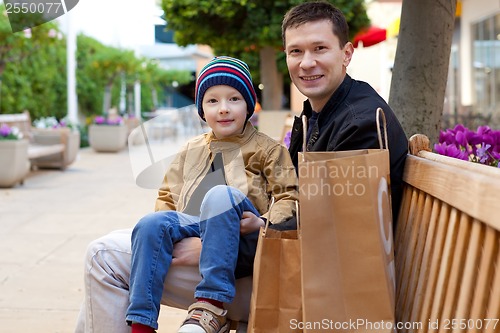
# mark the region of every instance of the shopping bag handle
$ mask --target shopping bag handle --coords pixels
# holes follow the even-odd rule
[[[387,127],[387,124],[385,115],[383,109],[379,107],[376,111],[376,119],[377,129],[378,139],[380,147],[380,149],[388,149]],[[385,146],[383,146],[382,136],[380,127],[380,119],[381,117],[383,122],[384,136]]]
[[[266,221],[265,227],[263,233],[263,237],[265,237],[270,223],[271,212],[274,205],[275,201],[274,197],[271,197],[271,200],[268,212],[268,218]],[[299,205],[298,200],[295,200],[296,209],[296,213],[297,229],[298,233],[300,233],[299,212]]]
[[[306,152],[307,136],[307,129],[308,123],[306,115],[302,115],[301,120],[302,120],[303,130],[303,137],[302,152]]]
[[[295,200],[296,209],[296,213],[297,229],[297,233],[300,234],[300,229],[301,231],[300,225],[301,221],[300,223],[299,205],[299,204],[298,200]]]

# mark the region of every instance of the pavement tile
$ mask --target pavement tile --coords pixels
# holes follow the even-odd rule
[[[37,170],[30,173],[24,184],[10,189],[0,189],[0,333],[36,332],[41,333],[73,333],[83,295],[83,260],[86,248],[90,241],[113,230],[132,227],[140,217],[153,210],[157,190],[139,188],[135,183],[127,150],[114,154],[96,153],[89,148],[80,149],[78,159],[65,170]],[[162,307],[159,332],[175,332],[186,315],[184,310]]]

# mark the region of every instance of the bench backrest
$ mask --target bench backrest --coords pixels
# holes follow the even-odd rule
[[[415,136],[410,139],[410,153],[406,163],[404,176],[405,188],[395,241],[397,282],[397,296],[396,311],[397,321],[418,325],[418,329],[402,330],[398,332],[432,332],[437,319],[440,331],[447,325],[447,332],[457,332],[464,328],[475,329],[480,332],[500,332],[500,323],[492,321],[487,322],[486,318],[500,318],[500,220],[498,210],[500,199],[500,168],[480,165],[431,153],[426,136]]]
[[[292,119],[290,111],[278,110],[261,110],[258,115],[258,125],[259,131],[279,141],[283,138],[284,134],[283,132],[287,126],[291,128],[291,125],[287,125],[287,119]]]
[[[31,139],[32,133],[31,117],[28,111],[24,111],[23,113],[13,114],[0,114],[0,124],[6,124],[12,127],[17,127],[21,132],[25,138]]]

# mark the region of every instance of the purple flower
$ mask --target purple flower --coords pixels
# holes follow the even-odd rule
[[[447,156],[493,166],[498,166],[500,158],[500,131],[493,130],[488,126],[479,126],[476,131],[470,130],[461,124],[458,124],[452,129],[440,131],[439,143],[434,146],[436,153]]]
[[[17,140],[22,138],[23,136],[22,134],[17,127],[13,126],[13,128],[6,124],[2,124],[1,126],[0,124],[0,140]]]
[[[286,132],[286,133],[284,137],[283,142],[288,149],[290,147],[291,139],[291,131],[290,131]]]
[[[119,116],[118,116],[111,118],[106,117],[102,116],[96,116],[94,119],[94,123],[100,125],[119,125],[123,123],[123,118]]]
[[[435,144],[434,149],[438,154],[455,158],[468,161],[468,154],[467,152],[462,150],[458,147],[457,146],[452,144],[448,145],[445,143],[441,143],[439,144]]]
[[[465,126],[461,124],[458,124],[454,127],[453,131],[456,132],[465,132],[469,130],[465,127]]]
[[[488,134],[492,132],[491,128],[488,126],[479,126],[476,132],[481,135]]]
[[[465,148],[469,146],[467,136],[465,132],[457,132],[455,136],[455,143]]]
[[[108,119],[107,124],[110,125],[119,125],[121,124],[123,119],[120,117],[116,117],[112,119]]]
[[[481,147],[477,148],[476,153],[476,155],[479,159],[479,163],[485,164],[489,164],[486,162],[490,159],[490,155],[488,151],[491,146],[490,144],[481,143]]]
[[[494,140],[494,145],[500,148],[500,131],[492,131],[491,134],[491,136]]]
[[[105,122],[105,118],[102,116],[96,116],[94,119],[94,123],[97,124],[104,124]]]
[[[451,144],[455,142],[455,133],[450,130],[446,130],[448,131],[440,131],[439,139],[439,143],[444,143]]]
[[[494,145],[496,140],[490,128],[486,126],[480,126],[474,135],[471,141],[471,144],[478,145],[484,143],[491,144],[489,145]]]
[[[9,136],[12,132],[11,128],[6,124],[2,124],[0,127],[0,136],[5,137]]]
[[[491,155],[495,160],[499,161],[500,159],[500,152],[494,151],[493,152],[492,150]]]

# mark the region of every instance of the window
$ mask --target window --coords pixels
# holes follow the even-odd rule
[[[496,109],[500,109],[500,14],[497,14],[473,25],[472,30],[473,42],[472,49],[473,71],[473,85],[475,99],[474,106],[474,112],[486,116],[492,115]]]

